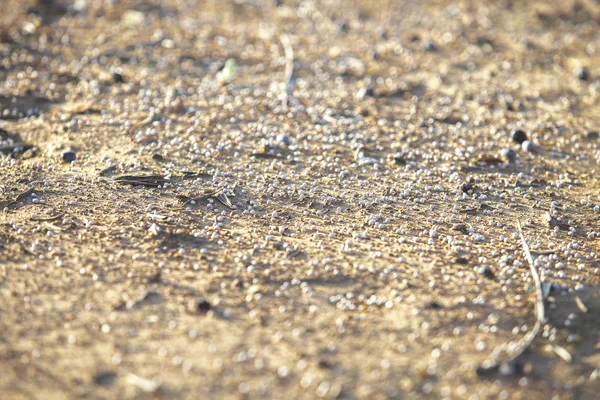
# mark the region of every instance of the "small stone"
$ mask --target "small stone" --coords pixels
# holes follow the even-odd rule
[[[438,49],[437,48],[435,44],[432,40],[429,40],[425,42],[425,47],[426,51],[433,52],[434,52]]]
[[[482,266],[477,269],[477,272],[482,275],[486,278],[491,280],[495,280],[496,278],[495,274],[494,273],[489,267],[485,266]]]
[[[464,265],[468,264],[468,259],[464,257],[458,257],[453,261],[457,264]]]
[[[502,151],[502,155],[508,162],[512,163],[516,160],[517,154],[513,149],[505,149]]]
[[[528,152],[534,152],[536,149],[535,145],[532,142],[528,140],[525,140],[521,145],[522,149]]]
[[[200,299],[195,305],[195,310],[199,313],[204,314],[206,313],[212,309],[212,305],[205,299]]]
[[[597,140],[600,136],[599,132],[597,131],[588,131],[586,137],[589,140]]]
[[[395,165],[406,165],[407,161],[405,157],[401,154],[397,154],[393,157]]]
[[[522,130],[518,129],[513,131],[512,136],[513,141],[519,144],[521,144],[526,141],[528,140],[526,133]]]
[[[473,184],[470,182],[466,182],[462,184],[461,187],[462,192],[467,193],[472,190],[473,190]]]
[[[379,33],[380,38],[384,40],[388,40],[389,35],[387,30],[383,28],[383,29],[380,30]]]
[[[101,372],[95,375],[94,374],[93,380],[96,385],[108,387],[113,385],[115,383],[117,376],[117,374],[111,371],[107,371],[105,372]]]
[[[350,30],[350,26],[348,22],[349,21],[343,20],[339,22],[339,31],[341,34],[345,34],[346,33]]]
[[[357,95],[359,99],[363,99],[367,97],[374,97],[374,90],[372,87],[368,87],[366,88],[362,88],[358,91]]]
[[[77,157],[76,153],[72,151],[66,151],[61,154],[63,161],[69,163],[75,161]]]
[[[437,310],[442,309],[445,307],[440,303],[434,300],[433,300],[426,304],[426,308],[431,309]]]
[[[113,81],[117,83],[125,83],[125,80],[122,74],[123,73],[118,72],[114,72],[113,75]]]
[[[291,140],[290,137],[284,134],[279,134],[276,139],[277,141],[278,142],[284,144],[285,146],[289,146],[291,144]]]
[[[576,75],[579,80],[585,81],[589,80],[590,76],[589,71],[586,67],[580,67],[582,68],[578,68],[576,72]]]

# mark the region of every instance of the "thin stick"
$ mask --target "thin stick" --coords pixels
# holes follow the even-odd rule
[[[530,267],[530,272],[533,279],[535,283],[536,293],[536,309],[537,323],[542,324],[545,318],[545,314],[544,301],[542,287],[540,278],[528,245],[523,234],[521,226],[519,221],[517,219],[517,227],[521,240],[526,257]]]
[[[289,94],[290,82],[293,75],[293,71],[294,53],[291,41],[288,35],[284,33],[281,35],[280,40],[283,46],[286,61],[283,84],[284,88],[284,105],[287,106]]]
[[[65,216],[67,214],[65,213],[61,213],[53,216],[43,218],[31,217],[30,220],[38,222],[51,222],[61,218]]]
[[[535,306],[536,314],[536,321],[534,327],[518,342],[507,361],[502,362],[497,359],[493,361],[489,360],[485,362],[477,369],[477,373],[481,375],[498,370],[501,365],[511,365],[527,350],[540,331],[545,319],[545,315],[544,298],[540,278],[528,245],[523,234],[520,222],[517,219],[517,229],[519,233],[523,249],[530,268],[530,274],[535,283],[536,297],[536,302]]]
[[[284,49],[285,56],[286,62],[284,78],[284,82],[286,86],[288,86],[292,77],[293,73],[293,69],[294,53],[290,38],[287,34],[282,34],[280,39]]]

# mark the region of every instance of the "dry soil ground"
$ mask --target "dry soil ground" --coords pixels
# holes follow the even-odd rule
[[[595,399],[600,388],[600,279],[598,253],[600,194],[597,176],[600,81],[600,6],[595,1],[424,1],[80,0],[76,2],[3,0],[0,18],[0,114],[3,121],[0,166],[0,394],[3,399],[134,398],[547,399]],[[520,220],[544,288],[546,318],[528,350],[514,361],[482,374],[481,365],[488,360],[504,362],[515,354],[498,350],[523,343],[536,324],[536,290],[515,225]],[[522,129],[535,146],[534,152],[523,150],[511,138],[514,129]],[[224,67],[228,58],[238,61],[234,77]],[[64,151],[75,151],[77,160],[68,164],[61,158]]]

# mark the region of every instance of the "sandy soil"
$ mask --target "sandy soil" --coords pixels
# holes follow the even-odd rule
[[[600,388],[600,279],[598,251],[600,196],[597,176],[600,80],[598,57],[600,5],[592,1],[293,1],[93,0],[72,2],[4,0],[0,22],[0,139],[0,388],[3,399],[137,398],[240,399],[328,398],[351,399],[595,399]],[[544,289],[546,318],[525,354],[515,359],[512,344],[523,344],[536,323],[536,289],[515,224],[520,221]],[[521,128],[534,147],[526,151],[511,138]],[[226,65],[229,58],[237,62],[234,76]],[[487,360],[500,367],[484,372]]]

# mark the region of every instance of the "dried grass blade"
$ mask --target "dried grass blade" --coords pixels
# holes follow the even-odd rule
[[[528,245],[523,234],[520,222],[517,219],[517,229],[519,233],[523,249],[530,268],[530,274],[535,283],[536,299],[535,305],[536,317],[536,321],[534,327],[528,332],[518,341],[510,355],[508,360],[504,361],[497,359],[493,361],[489,360],[483,363],[477,370],[478,375],[485,375],[498,370],[500,366],[505,365],[511,366],[529,347],[540,331],[545,318],[544,296],[542,290],[542,286],[541,281]]]

